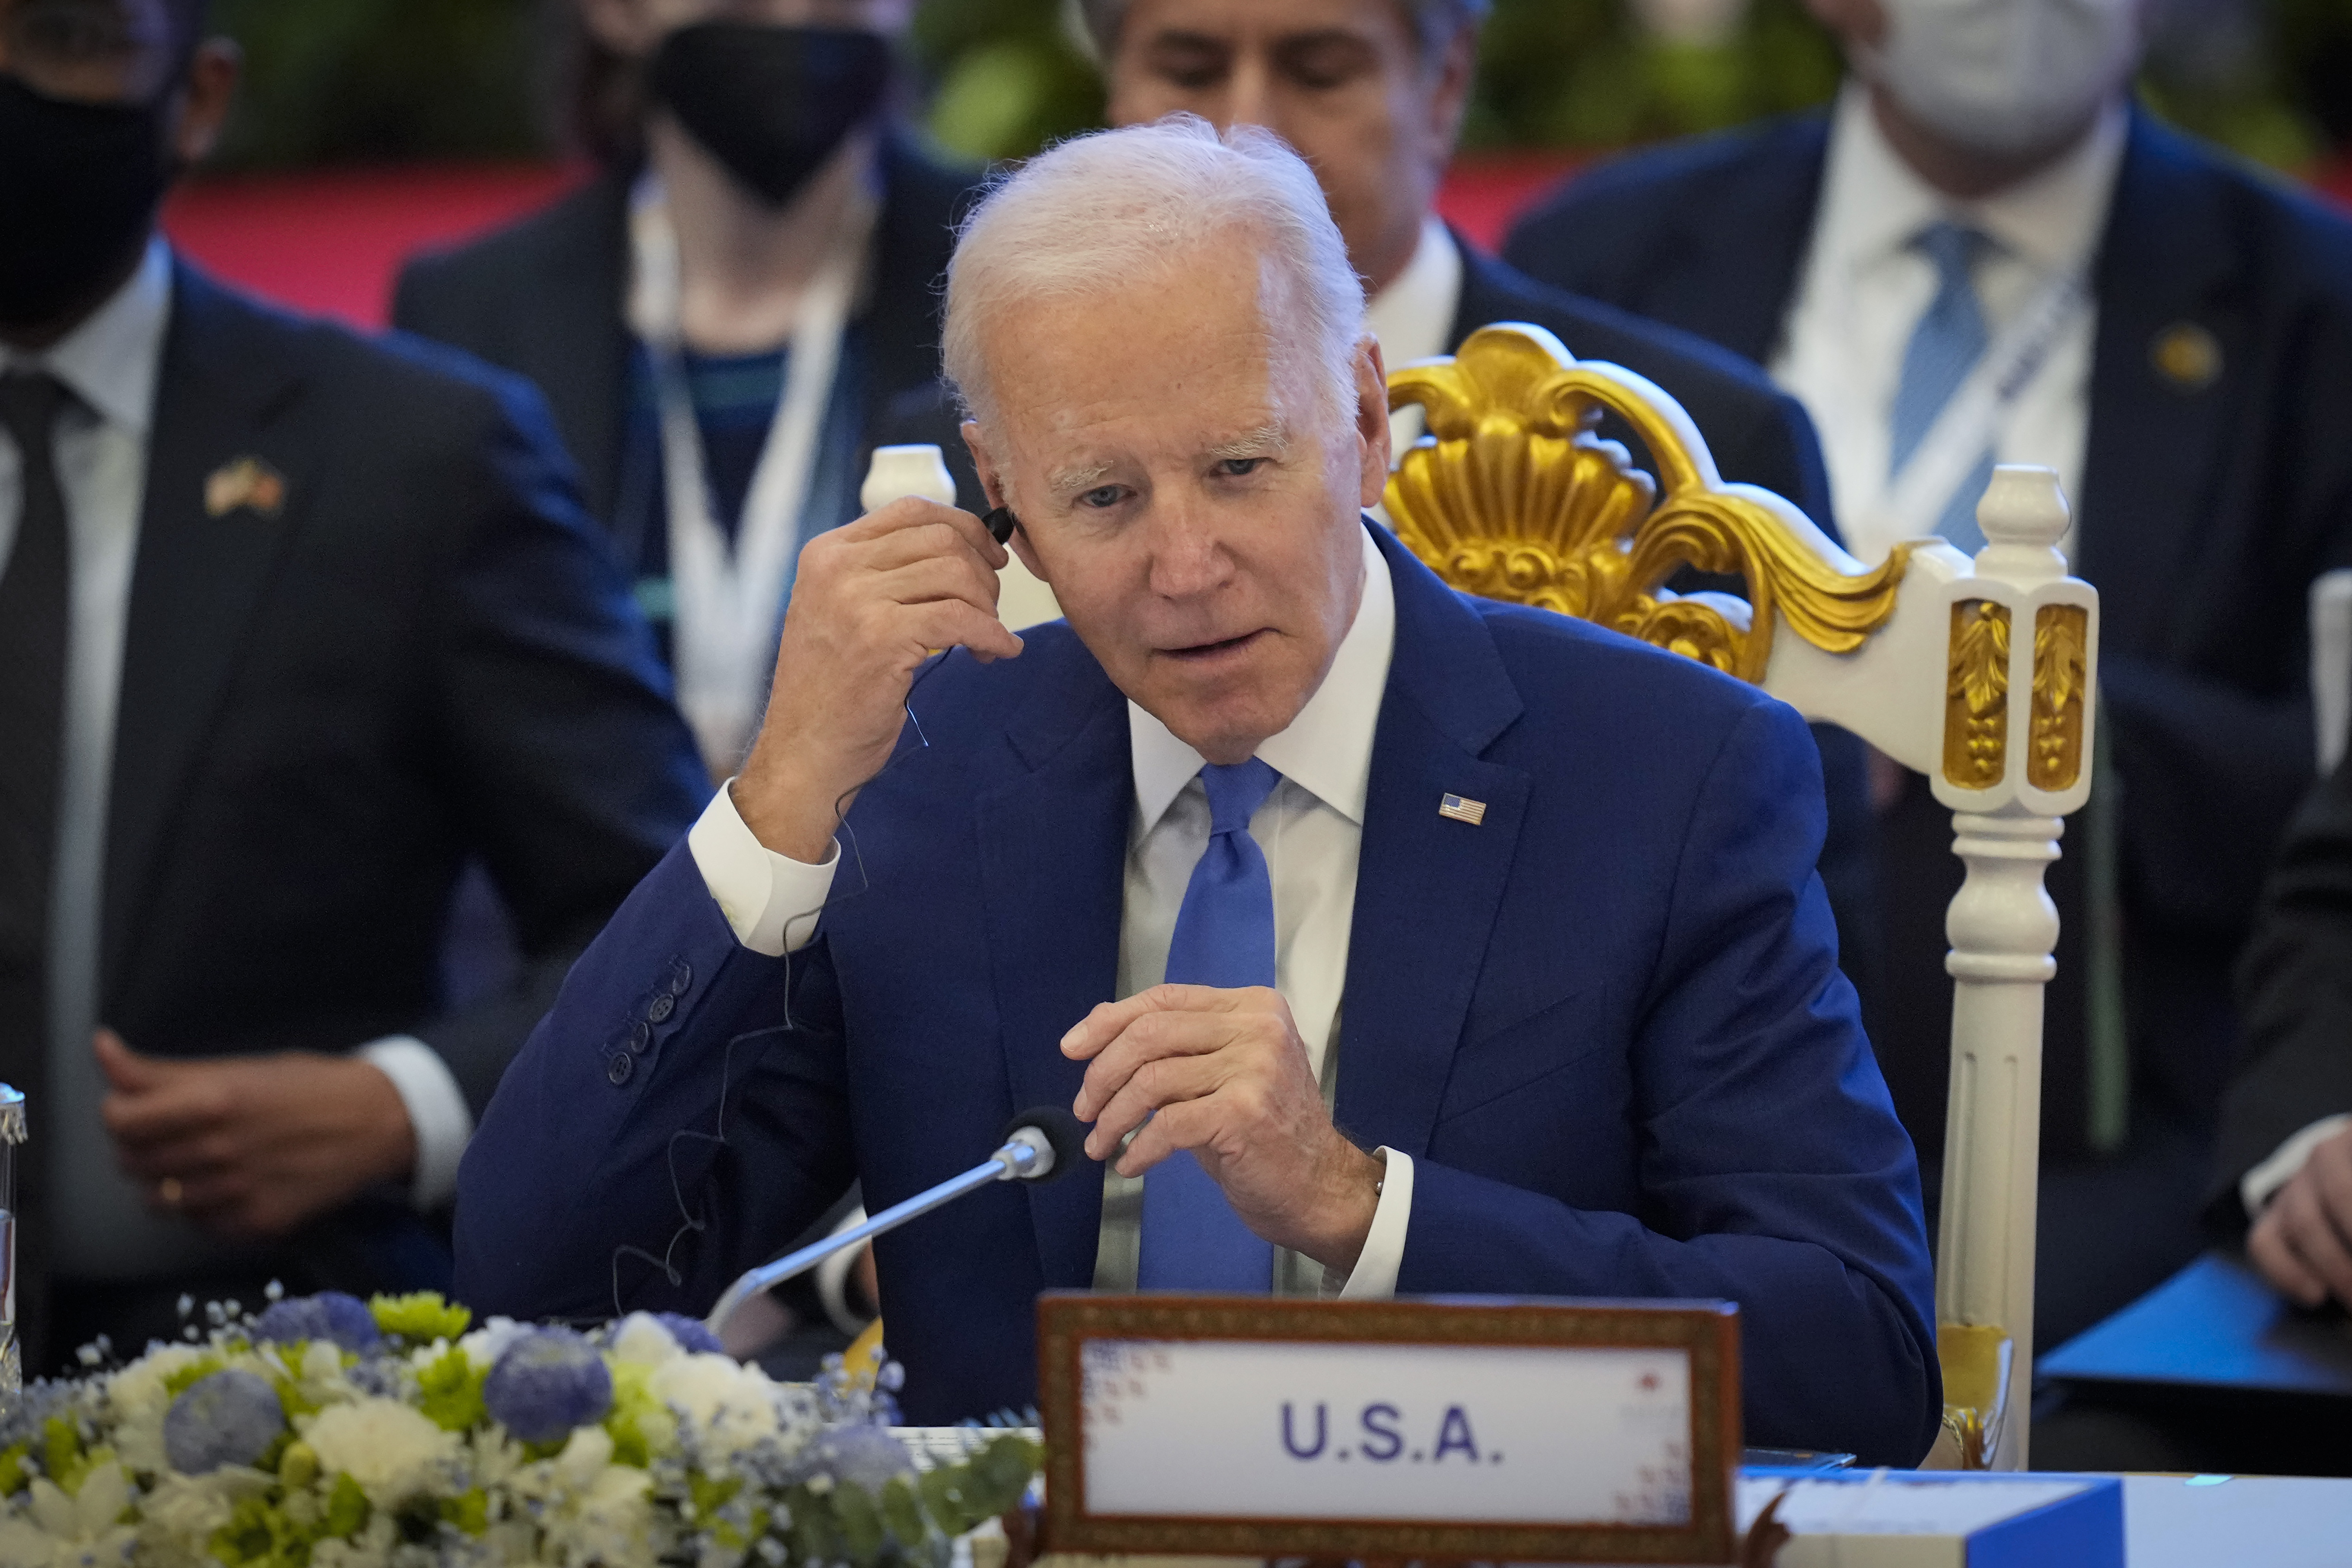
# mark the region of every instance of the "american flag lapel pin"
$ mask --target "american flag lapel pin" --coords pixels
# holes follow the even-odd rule
[[[1450,793],[1443,795],[1438,811],[1440,816],[1458,821],[1475,826],[1481,825],[1487,808],[1486,803]]]
[[[246,454],[216,468],[205,481],[205,501],[208,516],[217,520],[240,508],[248,508],[264,518],[274,518],[283,507],[287,481],[278,470],[257,457]]]

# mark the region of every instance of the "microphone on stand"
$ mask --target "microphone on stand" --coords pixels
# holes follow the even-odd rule
[[[778,1314],[765,1298],[771,1289],[817,1266],[828,1257],[872,1238],[971,1192],[1001,1181],[1047,1183],[1083,1161],[1085,1127],[1068,1109],[1045,1104],[1016,1115],[1000,1136],[1000,1147],[984,1162],[880,1212],[861,1224],[745,1272],[727,1289],[705,1321],[726,1352],[741,1360],[758,1354],[774,1341]]]

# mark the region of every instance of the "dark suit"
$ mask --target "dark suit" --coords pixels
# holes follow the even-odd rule
[[[142,1051],[170,1056],[351,1048],[386,1035],[415,1034],[442,1056],[478,1113],[574,956],[691,817],[708,789],[619,576],[579,506],[572,475],[531,389],[443,349],[399,339],[383,345],[260,306],[181,266],[161,363],[135,568],[128,609],[107,835],[100,1018]],[[439,1005],[438,941],[461,858],[480,855],[516,916],[528,965],[514,987],[453,1014]],[[285,1249],[289,1280],[340,1271],[344,1285],[397,1284],[422,1221],[388,1203],[321,1223]],[[282,506],[208,514],[206,477],[248,456],[284,477]],[[42,1107],[46,1051],[37,1028],[14,1013],[0,1019],[0,1072]],[[37,1156],[26,1192],[37,1229],[47,1215]]]
[[[1724,479],[1758,485],[1793,501],[1833,540],[1838,537],[1824,465],[1810,416],[1752,363],[1706,340],[1544,284],[1478,250],[1457,233],[1464,274],[1447,349],[1453,353],[1475,330],[1497,321],[1524,321],[1553,331],[1574,356],[1620,364],[1653,381],[1681,403],[1702,432]],[[1872,1012],[1884,983],[1875,842],[1872,830],[1865,749],[1852,734],[1833,725],[1818,725],[1812,731],[1821,750],[1829,819],[1820,868],[1837,923],[1843,964]],[[1600,428],[1649,466],[1639,438],[1624,422],[1610,415]],[[1735,580],[1719,584],[1735,593],[1745,589]]]
[[[2242,1019],[2243,1058],[2223,1103],[2208,1220],[2224,1237],[2242,1236],[2248,1221],[2238,1194],[2239,1181],[2295,1132],[2326,1116],[2352,1112],[2352,768],[2340,767],[2313,793],[2289,830],[2264,890],[2253,937],[2240,960],[2236,978]]]
[[[632,173],[614,169],[541,213],[461,247],[413,258],[401,271],[392,309],[394,325],[447,342],[529,377],[545,392],[562,435],[579,464],[590,512],[610,524],[621,482],[620,452],[630,336],[624,316],[629,265],[628,209]],[[939,284],[951,251],[953,226],[975,174],[932,163],[900,138],[886,140],[881,165],[885,201],[873,244],[877,272],[867,310],[866,421],[855,473],[859,474],[873,446],[922,440],[941,445],[968,503],[980,495],[950,406],[937,398]]]
[[[2247,931],[2274,839],[2308,784],[2312,743],[2304,592],[2313,576],[2352,557],[2352,223],[2135,111],[2093,278],[2098,310],[2074,569],[2102,589],[2102,700],[2118,777],[2126,999],[2141,1121],[2209,1133],[2230,1059],[2229,964]],[[1635,155],[1594,170],[1538,207],[1514,233],[1505,253],[1537,276],[1694,331],[1760,361],[1773,355],[1809,244],[1822,183],[1828,121],[1811,115]],[[1943,907],[1960,878],[1944,814],[1917,788],[1888,825],[1890,991],[1911,1004],[1882,1019],[1891,1083],[1922,1146],[1941,1145],[1949,990],[1940,970]],[[2059,973],[2049,997],[2044,1142],[2056,1154],[2084,1146],[2084,859],[2073,840],[2051,879],[2063,919]],[[2209,333],[2220,363],[2210,382],[2167,378],[2151,351],[2182,326]]]
[[[1735,1298],[1744,1310],[1745,1410],[1750,1441],[1845,1447],[1889,1463],[1914,1463],[1934,1435],[1940,1408],[1914,1162],[1864,1038],[1813,867],[1822,831],[1814,749],[1790,710],[1700,666],[1559,616],[1458,596],[1375,528],[1394,584],[1395,644],[1370,763],[1338,1062],[1336,1121],[1352,1138],[1412,1154],[1416,1176],[1399,1291]],[[606,1315],[617,1305],[706,1310],[732,1274],[787,1239],[856,1175],[873,1204],[893,1203],[970,1163],[1017,1107],[1072,1101],[1084,1069],[1055,1048],[1062,1031],[1114,992],[1133,786],[1126,700],[1065,624],[1033,628],[1021,658],[987,666],[952,653],[911,696],[921,726],[852,808],[864,881],[835,892],[813,946],[779,960],[740,947],[682,846],[630,897],[510,1071],[466,1158],[458,1215],[459,1291],[481,1311]],[[938,1422],[1033,1401],[1035,1293],[1091,1282],[1100,1219],[1099,1165],[1046,1187],[991,1189],[886,1237],[876,1249],[908,1418]],[[1437,814],[1448,791],[1487,803],[1481,826]]]

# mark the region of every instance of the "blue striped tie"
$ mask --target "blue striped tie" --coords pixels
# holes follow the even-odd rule
[[[1991,242],[1976,229],[1941,220],[1922,231],[1914,243],[1937,270],[1937,290],[1917,322],[1906,348],[1890,416],[1890,477],[1900,474],[1948,403],[1984,356],[1990,336],[1972,277],[1973,264]],[[1991,478],[1993,454],[1988,447],[1972,471],[1947,500],[1936,531],[1971,557],[1985,542],[1974,512]]]
[[[1250,819],[1281,778],[1270,764],[1253,759],[1234,765],[1205,764],[1201,771],[1212,814],[1212,833],[1188,884],[1171,940],[1166,973],[1167,982],[1229,988],[1276,984],[1276,946],[1272,888],[1266,860],[1249,831]],[[1144,1289],[1194,1289],[1265,1293],[1271,1289],[1274,1248],[1249,1230],[1190,1151],[1180,1151],[1151,1170],[1144,1184],[1138,1283]]]

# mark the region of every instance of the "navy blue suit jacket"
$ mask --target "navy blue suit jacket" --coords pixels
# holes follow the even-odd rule
[[[2249,930],[2271,848],[2313,777],[2305,589],[2315,574],[2352,561],[2352,222],[2301,195],[2135,112],[2093,279],[2098,307],[2075,570],[2102,589],[2102,699],[2119,775],[2128,1015],[2145,1096],[2193,1122],[2210,1121],[2230,1059],[2229,963]],[[1695,331],[1760,362],[1773,355],[1808,247],[1822,187],[1829,121],[1814,114],[1633,155],[1592,171],[1539,205],[1511,235],[1505,255],[1537,278]],[[1939,1105],[1944,1079],[1941,904],[1958,879],[1946,822],[1935,817],[1920,861],[1889,844],[1889,869],[1930,875],[1920,942],[1889,942],[1890,991],[1939,1002],[1914,1010],[1928,1089]],[[2052,1068],[2045,1110],[2075,1113],[2049,1126],[2046,1143],[2080,1143],[2080,1089],[2059,1064],[2082,1058],[2081,857],[2069,856],[2052,873],[2065,928],[2050,1011]],[[2218,374],[2201,385],[2168,378],[2155,363],[2158,340],[2182,327],[2201,328],[2219,349]],[[1906,979],[1894,966],[1915,947],[1936,967]],[[1931,1137],[1943,1124],[1938,1109],[1912,1125]]]
[[[1824,831],[1817,752],[1793,711],[1702,667],[1559,616],[1458,596],[1376,529],[1395,580],[1396,643],[1372,759],[1339,1045],[1336,1121],[1350,1138],[1411,1153],[1417,1179],[1399,1291],[1734,1299],[1741,1304],[1749,1440],[1845,1448],[1885,1462],[1912,1463],[1930,1443],[1941,1411],[1916,1165],[1861,1031],[1813,863]],[[705,1310],[730,1277],[790,1239],[856,1176],[872,1205],[892,1204],[983,1157],[1017,1108],[1073,1100],[1082,1074],[1056,1047],[1066,1027],[1113,994],[1132,792],[1127,702],[1076,637],[1060,623],[1031,630],[1021,658],[988,667],[952,654],[912,694],[919,726],[854,806],[842,870],[814,942],[787,960],[740,947],[681,844],[623,906],[503,1082],[466,1157],[457,1220],[458,1291],[479,1311],[602,1316],[625,1305]],[[877,1258],[910,1420],[958,1418],[1034,1399],[1034,1296],[1092,1281],[1101,1204],[1098,1165],[1051,1186],[991,1188],[883,1238]],[[1487,802],[1483,826],[1439,816],[1447,792]]]

